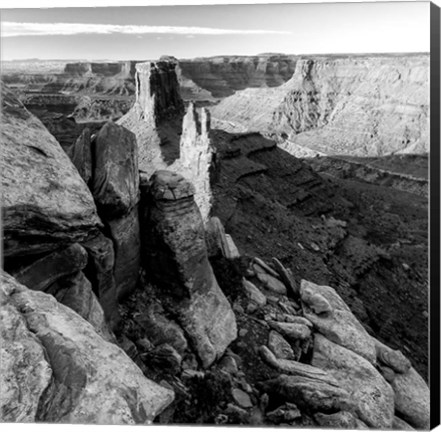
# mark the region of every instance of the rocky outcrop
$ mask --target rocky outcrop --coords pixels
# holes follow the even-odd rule
[[[280,87],[273,89],[247,89],[224,100],[212,110],[213,117],[222,121],[221,126],[238,131],[264,131],[279,138],[281,147],[289,153],[297,155],[298,148],[307,147],[319,154],[334,155],[381,156],[398,153],[428,153],[428,55],[422,55],[361,56],[333,58],[313,57],[299,60],[292,78]]]
[[[129,212],[138,202],[139,194],[139,182],[137,148],[134,134],[122,127],[112,122],[108,122],[102,127],[94,141],[93,159],[94,163],[92,192],[99,211],[103,218],[107,220],[119,217]]]
[[[374,364],[376,360],[376,351],[374,342],[360,323],[351,312],[349,308],[333,288],[325,286],[320,286],[304,280],[302,280],[300,294],[303,307],[304,316],[312,322],[319,332],[335,343],[352,351],[367,359],[370,363]]]
[[[353,352],[330,341],[320,334],[315,334],[312,365],[326,371],[339,382],[340,385],[348,391],[352,399],[357,406],[356,411],[361,420],[371,427],[378,429],[384,429],[391,428],[394,416],[394,393],[391,387],[384,379],[371,363],[361,357]]]
[[[85,240],[88,236],[96,234],[101,226],[92,197],[80,175],[55,139],[34,116],[29,113],[11,94],[6,88],[2,85],[2,143],[1,147],[2,197],[2,209],[4,237],[3,250],[5,258],[48,252],[64,245]]]
[[[133,291],[138,280],[140,260],[140,236],[138,211],[139,191],[139,177],[136,138],[130,131],[112,122],[108,122],[99,132],[93,143],[93,157],[94,163],[92,187],[93,194],[100,215],[107,227],[114,245],[115,256],[114,273],[117,290],[117,297],[121,298]]]
[[[142,222],[147,229],[142,236],[147,262],[142,263],[158,286],[157,294],[162,300],[166,308],[170,310],[184,330],[192,345],[206,368],[222,355],[226,348],[236,337],[236,324],[234,314],[227,300],[219,287],[208,259],[202,217],[194,201],[194,187],[177,174],[166,171],[159,171],[151,178],[150,198],[152,203],[148,220]]]
[[[3,421],[84,423],[105,424],[119,424],[150,423],[173,399],[173,392],[158,385],[147,379],[119,347],[104,340],[96,333],[91,325],[70,309],[60,304],[50,295],[30,290],[19,284],[9,275],[2,272],[0,316],[2,320],[1,331],[2,340],[1,385],[2,390],[1,411]]]

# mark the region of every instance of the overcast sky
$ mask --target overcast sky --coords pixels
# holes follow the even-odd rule
[[[155,59],[163,55],[172,55],[182,59],[199,56],[226,55],[240,54],[249,55],[267,52],[276,52],[292,54],[333,53],[424,52],[429,52],[430,31],[429,24],[429,2],[395,2],[389,3],[263,4],[245,5],[169,6],[89,8],[5,9],[1,10],[2,32],[2,60],[30,58],[52,59],[127,60]]]

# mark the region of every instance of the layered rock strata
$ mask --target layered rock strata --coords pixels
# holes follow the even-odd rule
[[[276,89],[248,89],[227,98],[211,110],[214,117],[222,121],[220,125],[230,130],[266,132],[279,138],[281,147],[295,156],[299,148],[305,147],[319,154],[336,155],[381,156],[398,153],[428,153],[428,85],[429,59],[427,55],[422,55],[331,58],[308,58],[297,61],[295,72],[289,81]]]

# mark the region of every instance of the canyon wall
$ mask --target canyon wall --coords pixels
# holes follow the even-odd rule
[[[262,131],[278,139],[282,148],[294,155],[301,146],[311,149],[319,154],[331,155],[346,154],[361,156],[381,156],[398,153],[428,153],[429,71],[429,55],[362,56],[341,58],[306,58],[298,61],[293,77],[282,86],[272,89],[248,89],[225,99],[211,110],[217,125],[228,130]]]
[[[295,69],[296,61],[296,56],[292,56],[280,54],[263,54],[256,56],[219,56],[207,58],[197,58],[189,60],[179,60],[179,66],[182,71],[182,75],[190,79],[201,88],[207,90],[216,98],[221,98],[232,95],[235,91],[251,87],[276,87],[284,83],[291,78]]]

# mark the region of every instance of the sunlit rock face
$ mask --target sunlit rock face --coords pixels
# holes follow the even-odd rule
[[[334,58],[330,57],[314,57],[298,60],[292,78],[282,86],[272,89],[247,89],[227,98],[211,110],[217,124],[232,131],[263,131],[279,139],[281,148],[295,155],[304,148],[312,150],[314,154],[365,156],[381,156],[398,153],[424,153],[428,152],[429,70],[429,55],[359,56]]]

